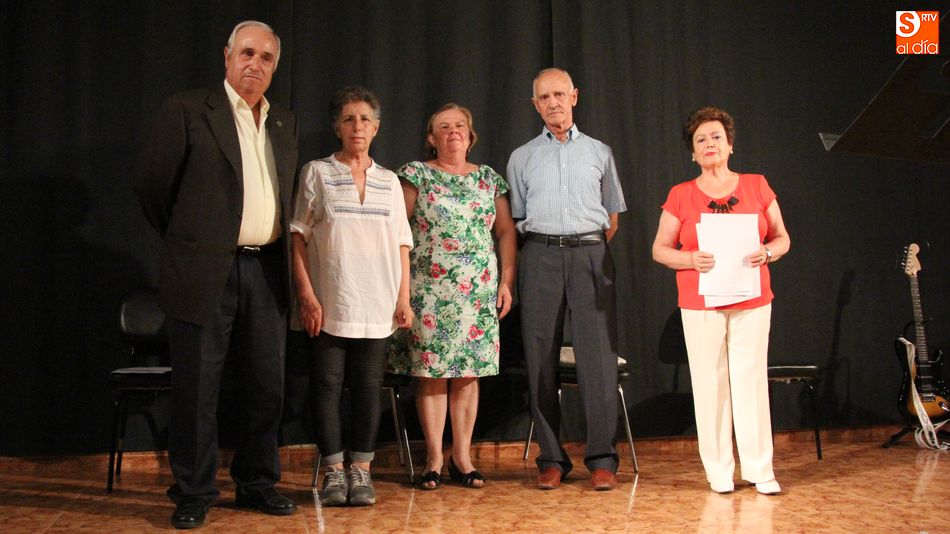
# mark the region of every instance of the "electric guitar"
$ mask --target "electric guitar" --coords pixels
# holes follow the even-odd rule
[[[917,273],[922,269],[917,256],[920,247],[913,242],[904,249],[901,265],[910,282],[914,318],[915,344],[906,344],[899,339],[894,345],[904,372],[903,382],[899,399],[899,408],[908,418],[916,420],[919,416],[913,398],[912,388],[916,388],[924,410],[934,424],[950,417],[950,405],[946,385],[943,380],[939,379],[942,351],[937,350],[937,356],[933,361],[929,360]],[[908,354],[912,356],[916,351],[916,358],[908,358]],[[933,378],[936,370],[938,379]]]

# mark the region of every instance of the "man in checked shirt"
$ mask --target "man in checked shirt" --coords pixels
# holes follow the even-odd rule
[[[534,80],[532,101],[545,124],[540,135],[512,152],[507,168],[512,214],[524,239],[519,266],[520,307],[523,343],[530,388],[530,405],[541,451],[536,460],[539,469],[538,488],[554,489],[574,466],[559,441],[558,366],[565,313],[569,313],[579,388],[587,423],[585,465],[591,471],[594,490],[609,490],[615,488],[618,459],[613,443],[616,430],[617,410],[616,398],[617,384],[615,266],[607,244],[618,229],[618,213],[627,210],[610,147],[580,132],[573,121],[573,109],[578,101],[578,91],[567,71],[551,67],[540,72]]]

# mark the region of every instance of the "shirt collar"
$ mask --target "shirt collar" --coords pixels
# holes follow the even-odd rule
[[[247,103],[234,89],[225,79],[224,84],[225,90],[233,111],[244,110],[250,110],[250,107]],[[266,116],[270,106],[265,96],[262,95],[260,105],[260,109],[262,116]]]
[[[352,171],[349,165],[343,162],[336,158],[336,152],[332,152],[329,157],[330,161],[343,172],[347,172],[351,173]],[[373,158],[370,158],[371,163],[367,169],[366,168],[367,173],[375,169],[377,164]]]
[[[575,139],[579,133],[579,131],[575,122],[567,132],[567,142],[571,141]],[[556,136],[545,126],[542,127],[542,134],[546,139],[551,140],[557,141]]]

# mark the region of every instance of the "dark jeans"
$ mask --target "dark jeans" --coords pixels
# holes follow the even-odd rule
[[[167,493],[175,501],[185,497],[199,497],[210,503],[218,494],[215,481],[218,460],[218,399],[226,360],[232,358],[241,399],[239,407],[243,422],[230,472],[239,490],[252,493],[271,487],[280,480],[277,436],[281,418],[286,337],[285,292],[282,276],[283,255],[237,256],[218,309],[207,323],[201,326],[169,318],[167,326],[172,368],[172,413],[169,425],[169,459],[176,482]]]
[[[350,393],[349,446],[351,461],[372,461],[381,414],[380,391],[383,383],[386,361],[385,356],[388,339],[343,338],[323,332],[314,339],[314,352],[311,371],[312,416],[317,445],[325,465],[341,463],[343,459],[342,419],[341,404],[344,382]]]

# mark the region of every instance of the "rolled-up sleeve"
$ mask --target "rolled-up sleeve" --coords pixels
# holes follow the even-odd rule
[[[321,178],[317,170],[316,162],[310,162],[302,168],[294,202],[294,211],[290,223],[291,231],[301,234],[305,242],[309,242],[316,219],[316,210],[320,205]]]

